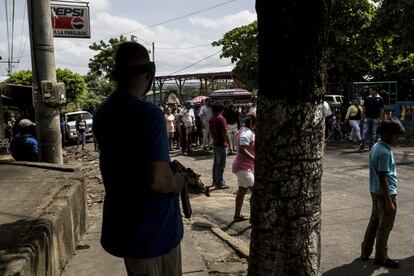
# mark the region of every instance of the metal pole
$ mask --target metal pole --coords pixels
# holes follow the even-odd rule
[[[41,94],[41,81],[51,81],[56,83],[55,56],[54,57],[53,34],[51,16],[51,8],[49,0],[27,0],[31,49],[33,80],[33,102],[35,109],[35,113],[37,129],[37,136],[39,144],[39,158],[41,162],[45,162],[59,164],[63,164],[62,148],[61,139],[59,109],[45,104],[42,100]]]
[[[155,77],[154,75],[153,82],[153,102],[155,105],[156,101],[156,93],[155,95],[156,91],[155,81]],[[152,60],[155,64],[155,44],[156,43],[152,42]]]

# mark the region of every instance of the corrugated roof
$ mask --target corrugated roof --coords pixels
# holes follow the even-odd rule
[[[10,77],[7,76],[0,76],[0,83],[4,82]]]

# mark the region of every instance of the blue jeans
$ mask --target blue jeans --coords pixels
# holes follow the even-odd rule
[[[370,118],[366,118],[364,119],[363,134],[361,142],[361,145],[364,146],[366,142],[370,137],[371,140],[371,145],[374,145],[376,142],[376,134],[379,120],[377,119]]]
[[[218,147],[214,146],[214,153],[213,174],[213,185],[218,185],[216,186],[224,185],[225,183],[223,179],[223,176],[226,163],[226,155],[227,155],[226,151],[226,147]]]

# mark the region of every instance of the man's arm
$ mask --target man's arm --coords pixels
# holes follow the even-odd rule
[[[364,106],[363,106],[361,114],[361,122],[365,121],[364,120],[366,111],[366,107]]]
[[[384,120],[384,115],[385,111],[384,113],[384,107],[381,107],[380,109],[379,120],[382,120],[380,121]]]
[[[182,189],[184,185],[184,178],[179,174],[174,174],[171,170],[169,161],[154,161],[149,165],[148,170],[147,177],[147,181],[151,190],[156,193],[166,194],[169,193],[179,193]]]
[[[385,206],[387,211],[394,211],[395,209],[395,207],[393,203],[389,194],[389,189],[387,177],[387,172],[383,171],[379,171],[378,174],[380,184],[381,188],[385,201]]]
[[[204,119],[205,114],[204,113],[204,107],[203,105],[200,109],[200,118],[202,125],[203,128],[205,128]]]

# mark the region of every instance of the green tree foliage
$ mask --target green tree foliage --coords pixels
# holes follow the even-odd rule
[[[399,52],[402,56],[407,56],[414,52],[414,0],[381,0],[377,14],[377,15],[373,21],[373,30],[377,36],[384,37],[388,37],[392,38],[392,45],[394,50]]]
[[[57,81],[65,83],[67,102],[68,100],[68,104],[73,103],[81,103],[86,96],[87,92],[87,87],[84,78],[80,75],[71,71],[68,69],[57,69],[56,71]],[[11,83],[25,85],[32,85],[32,74],[31,70],[23,70],[16,72],[9,75],[8,83]]]
[[[238,76],[243,84],[250,90],[256,89],[258,86],[258,51],[257,28],[257,20],[247,25],[233,29],[225,34],[222,39],[213,42],[212,46],[222,46],[222,53],[220,57],[230,58],[232,63],[237,63],[234,71]]]
[[[109,94],[113,91],[115,87],[115,83],[112,81],[102,76],[98,76],[96,73],[90,71],[85,77],[85,80],[87,84],[89,92],[94,94],[95,95],[99,98],[103,98],[109,96]]]
[[[398,80],[399,90],[405,90],[412,85],[411,81],[414,77],[414,0],[335,0],[332,9],[332,14],[330,23],[327,53],[327,62],[329,82],[346,84],[355,81],[362,81],[367,74],[378,81],[389,80]],[[223,46],[223,51],[221,57],[228,57],[236,65],[235,72],[249,89],[257,88],[257,47],[257,21],[248,25],[233,29],[225,34],[222,39],[213,42],[212,46]]]
[[[70,103],[81,103],[85,99],[87,92],[87,88],[86,83],[83,77],[79,74],[75,73],[68,69],[57,69],[56,71],[57,81],[65,83],[67,101]]]
[[[414,76],[414,1],[410,0],[381,0],[377,13],[371,25],[371,31],[375,36],[375,40],[377,53],[371,67],[370,74],[377,80],[394,80],[398,81],[399,98],[404,99],[407,95],[408,89],[413,87],[411,80]]]
[[[339,82],[346,83],[352,81],[361,81],[363,76],[367,74],[376,47],[373,47],[370,30],[370,24],[375,14],[375,7],[369,0],[335,0],[333,6],[329,30],[328,49],[328,74],[330,82]]]
[[[32,74],[31,70],[21,70],[14,73],[9,74],[9,79],[7,80],[7,84],[8,83],[23,85],[32,85]]]
[[[120,44],[124,42],[131,41],[137,42],[133,36],[129,39],[123,36],[118,37],[120,38],[111,38],[107,43],[101,40],[99,43],[94,43],[88,47],[97,52],[98,52],[90,61],[88,65],[90,69],[90,73],[94,74],[99,77],[104,77],[108,79],[112,79],[111,72],[112,74],[115,65],[114,60],[115,54]]]

